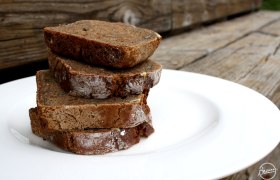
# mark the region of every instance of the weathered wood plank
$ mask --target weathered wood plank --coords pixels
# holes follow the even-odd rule
[[[40,34],[42,33],[42,29],[29,28],[25,27],[21,28],[17,26],[12,26],[8,28],[4,27],[0,27],[0,34],[4,34],[1,36],[0,37],[0,41],[15,40],[13,39],[28,38],[34,36],[34,34]],[[5,37],[4,35],[5,33]]]
[[[240,10],[241,8],[243,12],[250,11],[254,9],[256,9],[261,6],[262,2],[262,0],[256,0],[253,2],[254,1],[242,0],[230,0],[230,3],[228,5],[228,9],[225,10],[230,11],[231,14],[239,13],[241,12]],[[221,1],[223,0],[219,0]]]
[[[224,22],[219,23],[200,30],[196,30],[191,32],[182,34],[165,39],[160,45],[152,57],[154,59],[159,62],[163,64],[165,68],[178,69],[204,56],[224,47],[225,46],[253,32],[257,31],[264,26],[280,18],[280,13],[274,12],[261,11],[256,13],[255,13],[235,19],[230,21]]]
[[[183,70],[201,73],[219,77],[233,81],[238,82],[245,77],[258,65],[266,62],[269,55],[273,54],[275,50],[278,46],[280,42],[280,38],[275,38],[275,37],[258,33],[252,33],[236,42],[196,62],[186,66]],[[248,84],[249,88],[254,85]]]
[[[144,27],[153,27],[154,30],[159,31],[166,31],[171,30],[171,7],[170,9],[171,0],[166,0],[162,1],[158,0],[153,1],[145,0],[140,2],[136,0],[109,0],[101,1],[97,0],[93,1],[87,1],[83,3],[77,0],[71,2],[67,2],[63,0],[57,1],[37,1],[35,2],[26,0],[28,1],[20,1],[16,2],[12,1],[1,2],[0,9],[0,14],[1,26],[7,27],[11,25],[28,25],[33,24],[37,28],[41,28],[49,25],[53,25],[75,21],[79,19],[97,19],[111,21],[120,21]],[[155,23],[165,21],[161,26],[161,23],[155,25]]]
[[[272,35],[279,36],[280,36],[280,20],[278,21],[277,21],[269,25],[264,27],[264,28],[261,29],[261,32],[267,33]]]
[[[243,78],[239,80],[239,83],[243,84],[263,94],[268,98],[272,100],[276,103],[280,103],[274,99],[275,93],[276,92],[280,89],[280,70],[279,72],[280,64],[280,56],[271,55],[267,60],[261,62],[249,73]]]
[[[40,61],[45,60],[47,55],[47,50],[45,46],[43,41],[41,39],[44,37],[37,37],[31,36],[33,37],[28,37],[20,39],[16,39],[8,41],[4,41],[0,43],[0,58],[1,69],[3,69],[11,67],[11,64],[23,64],[31,62]]]
[[[42,28],[46,26],[52,26],[64,23],[72,22],[81,19],[94,19],[114,21],[120,21],[148,28],[151,28],[157,31],[167,31],[171,30],[171,7],[170,9],[171,0],[158,0],[152,1],[148,0],[144,0],[140,2],[137,0],[108,0],[104,1],[94,0],[92,1],[86,0],[82,2],[77,0],[71,0],[70,2],[62,0],[58,1],[43,0],[37,1],[30,0],[19,1],[0,1],[0,8],[0,70],[3,69],[28,63],[43,60],[47,58],[46,51],[42,34]]]
[[[83,1],[73,0],[68,1],[62,0],[55,1],[49,0],[41,0],[37,1],[33,0],[4,0],[0,2],[0,41],[4,46],[12,42],[19,47],[14,49],[14,56],[8,57],[0,56],[0,70],[6,68],[16,66],[30,62],[46,59],[45,53],[42,53],[40,49],[45,49],[43,43],[43,39],[36,40],[38,48],[35,49],[28,49],[28,46],[22,46],[22,41],[28,41],[29,38],[34,37],[41,38],[42,33],[41,29],[46,26],[53,26],[58,24],[67,23],[82,19],[95,19],[111,21],[120,21],[151,29],[160,32],[166,32],[179,28],[191,26],[198,23],[209,21],[232,14],[238,13],[259,7],[259,0],[219,0],[211,1],[203,0],[199,1],[187,0],[182,1],[174,0],[144,0],[140,1],[136,0],[81,0]],[[180,66],[204,55],[204,53],[191,51],[188,54],[189,58],[182,60],[178,60],[178,64],[173,65],[172,69]],[[176,22],[185,17],[192,17],[192,23],[186,23]],[[37,55],[41,54],[43,56],[31,56],[31,50]],[[1,52],[6,50],[0,49],[0,54],[5,54]]]
[[[173,0],[172,3],[173,16],[172,17],[172,26],[174,29],[178,29],[186,27],[190,25],[217,19],[228,16],[234,14],[256,9],[260,7],[262,1],[258,0],[257,1],[253,0],[230,0],[226,1],[222,0],[215,0],[211,1],[205,0],[198,1],[194,0]]]
[[[199,58],[204,56],[207,52],[200,50],[195,51],[195,50],[174,49],[170,48],[166,48],[160,47],[159,50],[157,50],[151,58],[152,59],[160,63],[164,68],[173,69],[179,69],[189,63]]]

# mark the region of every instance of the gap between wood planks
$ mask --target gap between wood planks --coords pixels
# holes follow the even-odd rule
[[[277,37],[279,35],[276,34],[265,32],[259,30],[255,32],[259,33],[270,36]]]
[[[276,55],[280,48],[280,43],[279,43],[274,52],[273,55]]]
[[[248,72],[240,77],[237,81],[238,82],[245,78],[249,73],[250,75],[252,71],[253,73],[254,69],[256,69],[259,65],[260,64],[255,64]],[[266,62],[268,61],[270,56],[272,55],[270,54],[266,55],[263,59],[264,60],[260,60],[261,63],[263,61]]]

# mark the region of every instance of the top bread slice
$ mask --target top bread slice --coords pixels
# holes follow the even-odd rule
[[[110,69],[99,67],[93,67],[89,65],[69,59],[61,57],[49,51],[48,58],[49,63],[49,67],[57,81],[65,91],[69,92],[70,95],[88,98],[103,99],[111,97],[125,97],[129,95],[134,95],[143,93],[147,92],[151,88],[159,82],[162,68],[161,65],[151,60],[148,60],[131,68],[127,69]]]
[[[70,24],[44,28],[44,35],[47,46],[54,52],[59,55],[71,58],[78,61],[83,61],[93,65],[103,66],[117,68],[127,68],[132,67],[148,59],[153,53],[159,45],[161,38],[159,34],[153,31],[122,23],[116,23],[94,20],[82,20]]]
[[[70,130],[75,129],[98,128],[125,128],[134,127],[150,119],[150,110],[146,102],[147,94],[133,95],[123,98],[112,98],[99,100],[95,99],[89,99],[71,96],[63,90],[55,80],[49,71],[50,70],[42,70],[37,72],[36,76],[37,86],[37,103],[38,115],[46,128],[54,130]]]

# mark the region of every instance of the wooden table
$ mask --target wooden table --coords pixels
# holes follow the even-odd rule
[[[176,0],[107,0],[103,1],[97,0],[71,0],[67,1],[63,0],[26,0],[22,1],[6,0],[0,2],[0,71],[6,69],[17,67],[37,62],[38,63],[46,60],[47,54],[43,36],[42,29],[47,26],[54,26],[61,24],[68,23],[83,19],[96,19],[110,21],[119,21],[151,29],[158,32],[176,31],[179,29],[191,27],[191,26],[212,21],[241,13],[252,11],[260,8],[262,0]]]
[[[28,76],[34,75],[37,70],[47,68],[47,48],[44,42],[43,33],[42,29],[47,26],[55,26],[84,19],[93,19],[111,21],[118,21],[132,24],[137,26],[151,29],[160,33],[174,32],[179,33],[182,29],[191,28],[195,26],[220,20],[240,14],[254,11],[261,8],[262,0],[180,0],[107,0],[103,1],[97,0],[72,0],[68,1],[62,0],[50,0],[36,1],[32,0],[10,1],[0,1],[0,84],[12,80]]]
[[[280,12],[261,11],[227,21],[215,24],[207,27],[164,39],[160,46],[152,58],[163,64],[164,68],[200,73],[218,77],[239,83],[255,90],[261,93],[275,103],[280,108]],[[247,179],[253,180],[258,179],[258,170],[261,164],[265,162],[271,162],[280,170],[280,143],[276,149],[256,164],[225,179],[234,179],[238,180]],[[280,179],[280,171],[274,179]]]

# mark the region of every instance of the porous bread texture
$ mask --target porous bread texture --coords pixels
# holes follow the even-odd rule
[[[133,95],[123,98],[112,98],[99,100],[95,99],[89,99],[71,96],[63,90],[55,80],[49,71],[50,70],[42,70],[37,72],[36,76],[37,86],[37,102],[38,114],[47,128],[57,130],[85,129],[86,128],[125,128],[134,127],[150,119],[150,110],[146,102],[147,94]]]
[[[125,97],[129,95],[135,95],[147,92],[147,91],[158,83],[160,79],[162,67],[161,65],[151,60],[148,60],[133,67],[128,69],[110,69],[98,67],[92,67],[92,66],[59,56],[50,51],[49,50],[48,56],[48,60],[50,69],[56,80],[65,91],[69,92],[70,95],[75,96],[87,98],[104,99],[112,97]]]
[[[161,40],[161,36],[157,33],[151,30],[145,29],[122,23],[116,23],[94,20],[82,20],[76,22],[64,25],[60,25],[55,27],[48,27],[44,28],[44,36],[46,45],[54,52],[57,54],[74,59],[78,61],[83,61],[89,64],[108,67],[119,68],[127,68],[132,67],[148,59],[154,52],[158,46]]]
[[[29,114],[31,122],[32,131],[34,134],[52,142],[59,147],[67,151],[79,154],[104,154],[118,151],[130,148],[132,146],[140,141],[140,137],[147,137],[154,132],[151,122],[143,123],[135,127],[122,129],[123,128],[101,129],[73,130],[63,131],[50,130],[44,127],[40,118],[37,113],[37,109],[32,107],[29,111]]]

